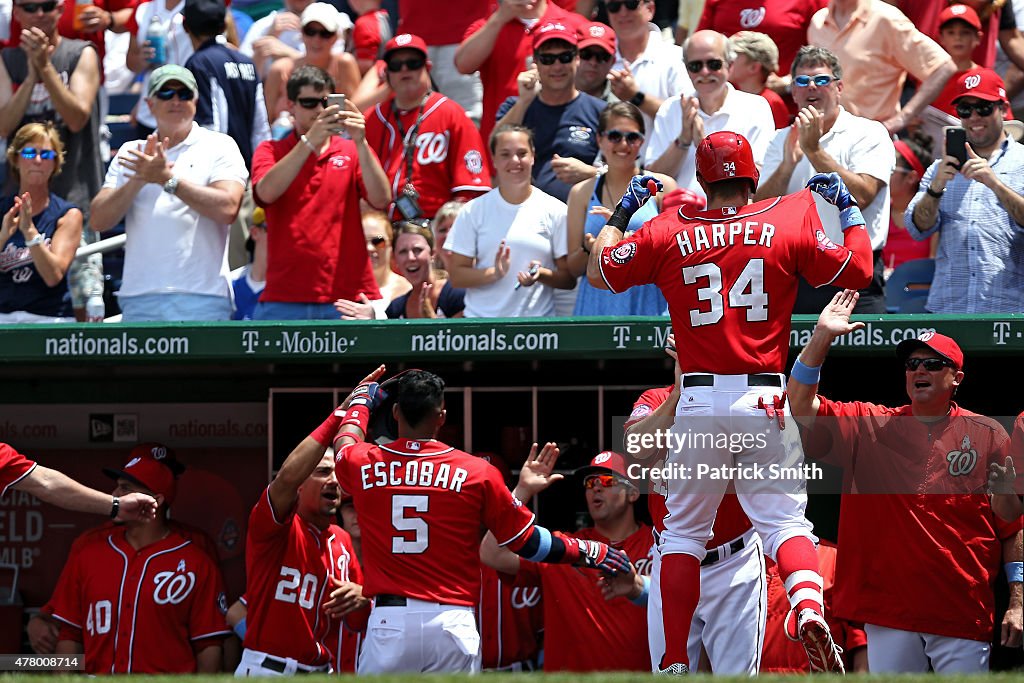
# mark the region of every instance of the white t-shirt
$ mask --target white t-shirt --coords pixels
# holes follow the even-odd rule
[[[489,285],[466,289],[464,317],[532,317],[553,316],[555,309],[553,289],[540,283],[515,289],[518,272],[528,270],[531,260],[540,261],[542,267],[553,269],[555,259],[567,256],[566,204],[533,186],[530,197],[519,205],[512,204],[503,199],[498,187],[468,202],[458,215],[445,242],[445,249],[475,259],[477,269],[493,267],[499,243],[504,239],[510,250],[510,269],[503,278]]]
[[[721,108],[711,116],[699,109],[697,114],[702,118],[705,136],[718,131],[731,131],[743,135],[750,143],[755,162],[761,165],[775,130],[774,120],[769,103],[762,96],[735,90],[731,84],[726,84],[728,92]],[[644,159],[646,167],[654,162],[671,146],[682,131],[682,109],[680,96],[676,96],[664,101],[658,111]],[[696,147],[700,141],[694,141],[681,164],[681,168],[675,177],[680,188],[690,189],[702,197],[706,196],[696,179],[695,157]]]
[[[885,185],[876,195],[870,205],[861,208],[873,250],[880,250],[885,244],[889,229],[890,195],[888,184],[896,163],[895,152],[892,141],[884,126],[879,122],[851,114],[842,107],[833,127],[821,138],[820,145],[841,167],[858,174],[867,174],[882,181]],[[785,140],[790,127],[778,130],[769,147],[761,173],[761,179],[769,179],[780,165],[783,157]],[[792,193],[802,189],[811,176],[817,172],[805,156],[795,168],[785,192]],[[841,245],[843,240],[840,226],[826,220],[825,226],[830,238]]]
[[[123,283],[119,293],[124,296],[176,292],[231,297],[231,287],[227,256],[229,226],[203,216],[175,196],[163,191],[160,185],[148,183],[136,196],[125,217],[126,236]],[[229,136],[204,129],[193,122],[192,130],[184,141],[167,151],[166,156],[173,165],[174,176],[203,186],[229,179],[245,186],[249,175],[236,143]],[[110,163],[103,187],[115,189],[125,184],[132,173],[122,166],[120,155]],[[137,140],[125,144],[123,150],[144,148],[145,140]]]
[[[150,24],[154,15],[158,17],[167,32],[165,40],[165,63],[183,66],[195,52],[190,38],[183,28],[183,10],[186,2],[182,0],[168,11],[164,0],[141,3],[134,12],[138,26],[136,37],[137,43],[140,47],[145,43]],[[156,128],[156,122],[146,101],[150,76],[154,69],[147,69],[144,73],[139,104],[136,116],[138,122],[151,128]]]

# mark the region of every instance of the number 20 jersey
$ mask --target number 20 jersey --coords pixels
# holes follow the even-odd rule
[[[353,497],[362,533],[364,595],[390,594],[444,604],[472,606],[477,603],[480,581],[479,545],[484,532],[490,529],[501,546],[523,540],[534,524],[534,514],[512,496],[498,470],[486,461],[434,440],[401,439],[379,447],[365,442],[342,447],[337,455],[336,474],[343,489]]]
[[[611,290],[618,293],[634,285],[656,283],[667,300],[677,344],[682,371],[727,374],[783,371],[787,357],[792,313],[800,274],[814,286],[826,285],[864,287],[851,266],[852,250],[832,242],[825,234],[810,190],[806,190],[742,207],[708,210],[690,217],[678,212],[658,215],[630,237],[602,251],[601,275]],[[864,230],[862,226],[848,229],[845,240],[852,245],[851,232]]]

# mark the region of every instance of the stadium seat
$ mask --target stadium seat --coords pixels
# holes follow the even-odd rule
[[[934,258],[910,260],[899,265],[892,273],[886,283],[886,294],[887,312],[891,313],[916,312],[923,312],[935,270]]]

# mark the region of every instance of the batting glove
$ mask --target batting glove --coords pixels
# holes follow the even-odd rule
[[[852,206],[857,206],[856,200],[852,196],[838,173],[833,172],[825,174],[816,174],[809,179],[806,186],[842,211]]]
[[[614,575],[618,573],[629,573],[631,569],[631,563],[626,553],[601,542],[579,539],[574,539],[579,546],[580,556],[580,561],[584,567],[599,570],[607,574]]]
[[[629,186],[619,202],[619,206],[631,216],[640,208],[655,194],[663,189],[663,184],[651,175],[635,176],[631,179]]]
[[[384,400],[388,393],[381,389],[379,384],[375,382],[368,382],[360,385],[353,390],[349,405],[350,408],[359,405],[364,405],[371,414]]]

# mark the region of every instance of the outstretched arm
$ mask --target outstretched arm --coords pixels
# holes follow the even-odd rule
[[[56,470],[38,465],[31,473],[14,486],[17,490],[28,492],[44,501],[66,509],[100,515],[110,515],[113,511],[115,496],[85,486]],[[117,521],[154,518],[156,511],[156,501],[150,495],[139,493],[130,493],[118,498]]]

